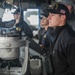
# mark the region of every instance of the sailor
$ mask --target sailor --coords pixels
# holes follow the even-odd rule
[[[25,34],[25,35],[31,38],[33,37],[32,31],[28,25],[23,19],[23,10],[21,8],[17,8],[13,14],[14,18],[16,22],[15,21],[16,30],[19,34],[21,38],[22,32],[26,33]]]
[[[75,3],[74,5],[74,0],[68,0],[70,1],[66,0],[55,0],[56,3],[64,4],[68,9],[70,14],[68,21],[68,23],[73,30],[75,31],[75,14],[74,12],[75,8],[74,10]]]

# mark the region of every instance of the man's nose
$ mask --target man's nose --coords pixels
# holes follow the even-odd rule
[[[51,18],[50,14],[47,19],[50,20]]]

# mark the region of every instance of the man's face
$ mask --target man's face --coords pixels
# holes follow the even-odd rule
[[[53,27],[60,26],[61,22],[61,15],[59,14],[49,13],[48,19],[49,21],[49,27]]]
[[[19,18],[19,14],[15,14],[13,15],[15,20],[17,20]]]
[[[42,17],[40,24],[41,22],[41,26],[44,26],[49,24],[49,22],[47,18],[43,16],[43,19]]]

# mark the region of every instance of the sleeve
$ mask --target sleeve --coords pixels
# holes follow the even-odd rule
[[[23,30],[26,35],[31,38],[33,37],[32,31],[26,22],[24,22]]]
[[[69,50],[68,48],[68,53],[67,57],[68,59],[68,63],[73,74],[74,75],[75,75],[75,43],[73,43],[68,46]]]
[[[39,39],[38,43],[41,44],[42,38],[42,36],[43,28],[40,28],[38,32],[38,39]]]
[[[74,43],[75,41],[73,40],[73,41],[72,40],[70,41],[70,40],[67,43],[65,42],[65,46],[63,46],[63,43],[61,43],[59,44],[59,48],[58,47],[54,49],[54,51],[53,51],[53,66],[57,74],[56,75],[75,75],[75,43]],[[66,41],[66,40],[65,40]],[[71,42],[72,41],[72,42]],[[73,42],[74,41],[74,42]],[[56,45],[57,46],[57,45]]]

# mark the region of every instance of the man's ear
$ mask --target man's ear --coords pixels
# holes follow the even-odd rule
[[[66,15],[62,15],[61,18],[61,20],[66,20]]]

